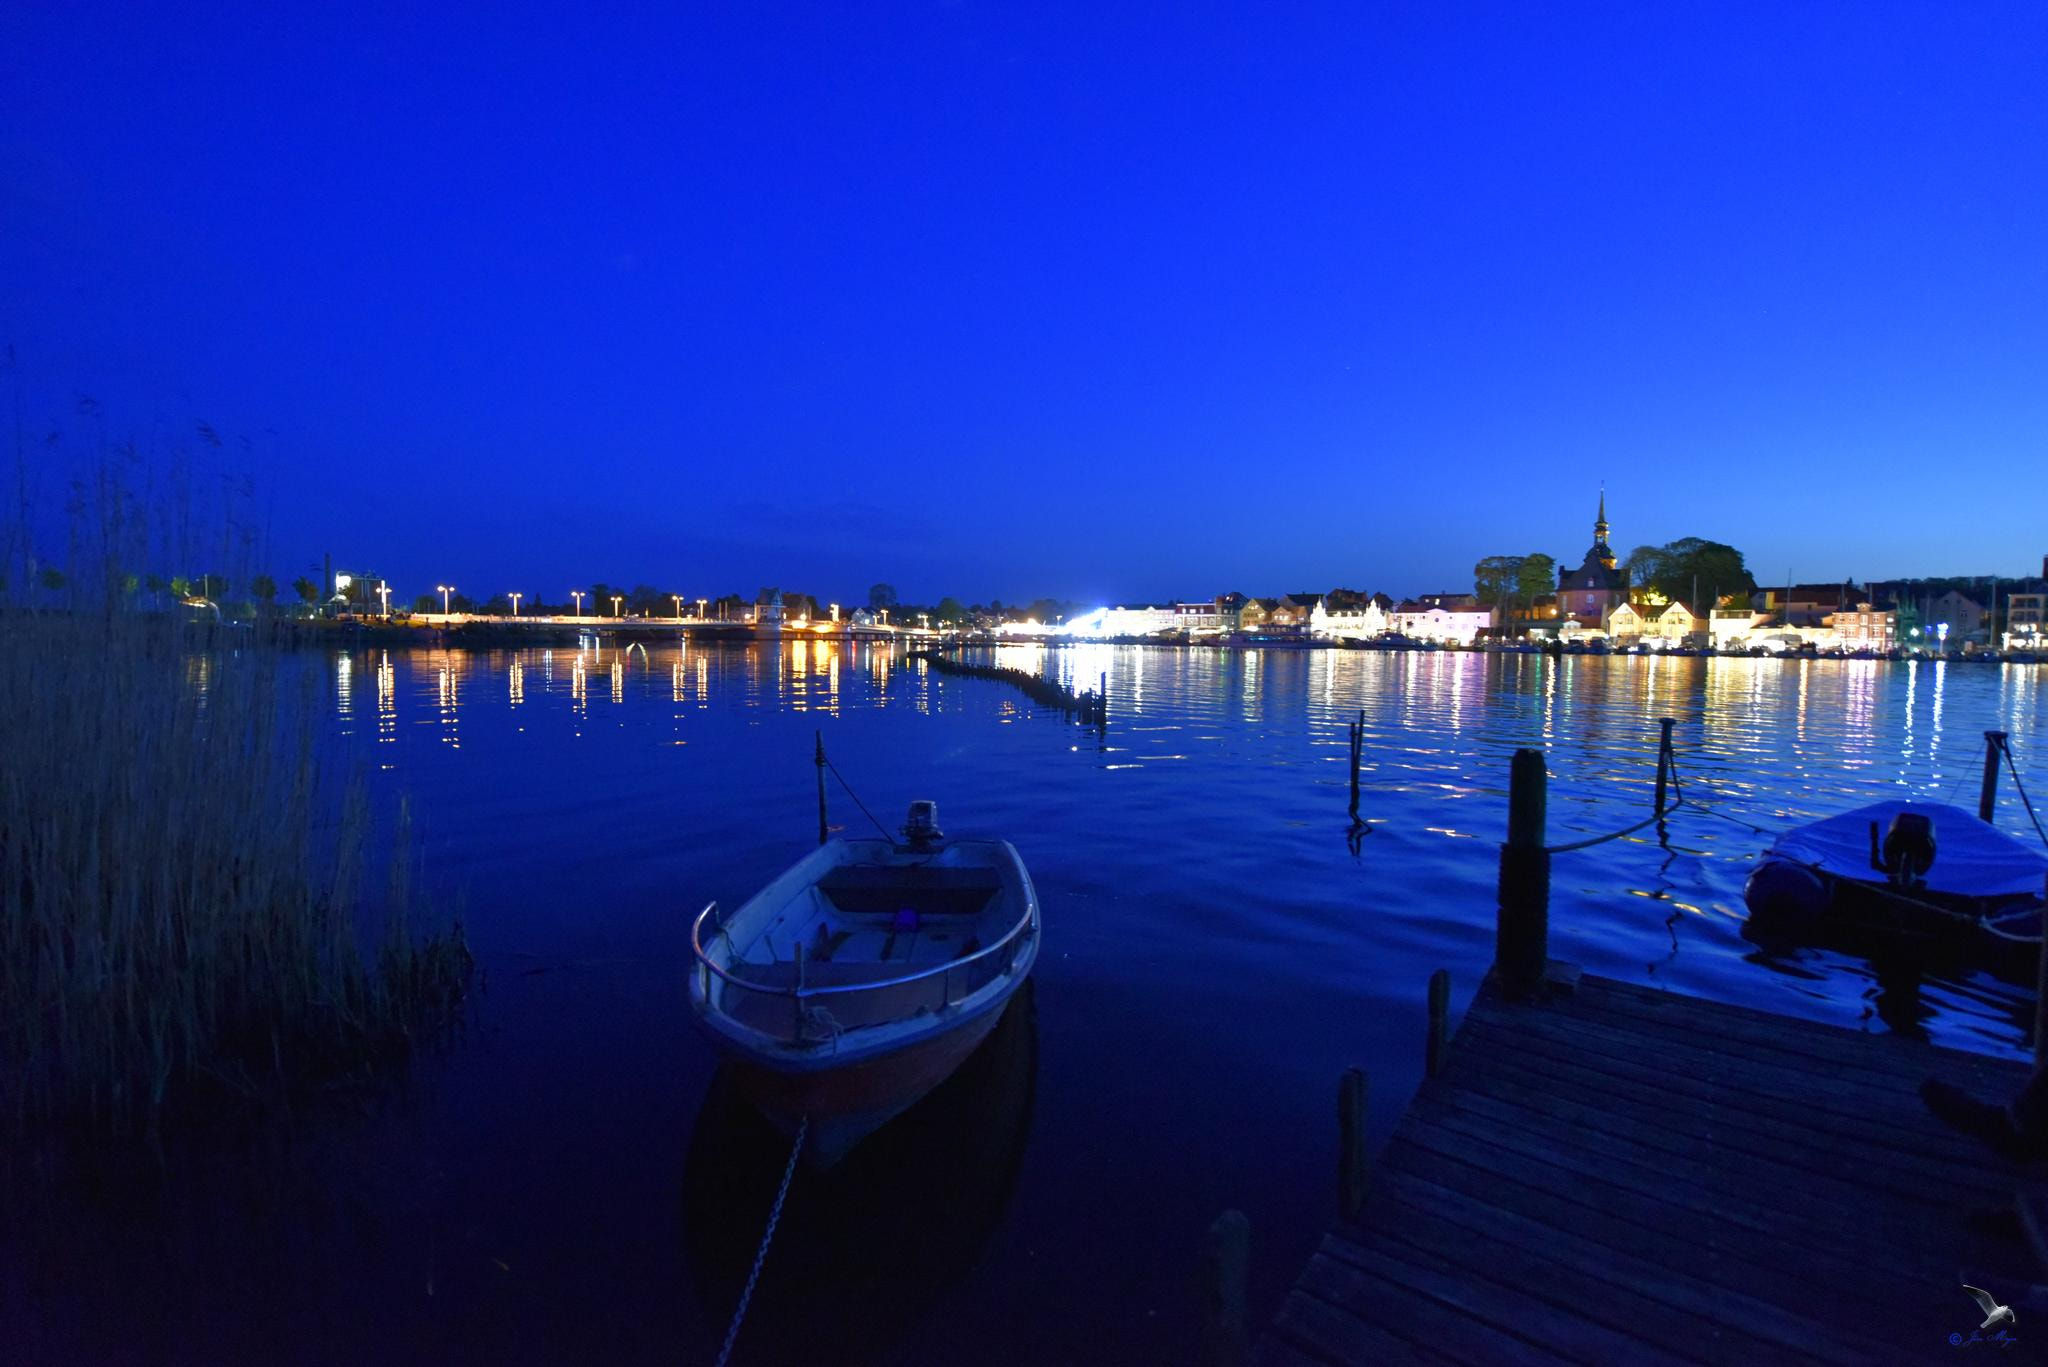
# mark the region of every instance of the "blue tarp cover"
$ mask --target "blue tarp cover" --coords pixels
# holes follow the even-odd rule
[[[1796,829],[1779,837],[1769,852],[1849,879],[1882,883],[1884,875],[1871,867],[1870,825],[1875,821],[1881,839],[1898,813],[1911,812],[1929,817],[1932,823],[1937,854],[1925,883],[1929,890],[1961,896],[1991,898],[2028,894],[2041,896],[2048,873],[2048,854],[1981,821],[1974,813],[1946,804],[1887,801],[1848,811]]]

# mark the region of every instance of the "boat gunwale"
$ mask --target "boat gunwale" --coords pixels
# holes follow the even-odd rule
[[[755,993],[792,998],[799,1002],[812,997],[836,996],[894,988],[952,972],[1000,952],[1033,928],[1038,918],[1037,899],[1019,857],[1007,840],[998,843],[1022,879],[1025,906],[1022,916],[999,940],[973,953],[911,973],[884,980],[813,987],[780,987],[751,981],[726,972],[711,961],[703,945],[703,924],[719,906],[715,899],[700,912],[691,925],[691,944],[694,958],[705,971],[727,983]],[[706,1013],[729,1017],[731,1013],[712,1007],[708,990],[704,993]]]

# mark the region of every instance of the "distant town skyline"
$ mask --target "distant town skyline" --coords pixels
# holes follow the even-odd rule
[[[1759,582],[2037,573],[2048,541],[2040,500],[2048,457],[2048,143],[2040,6],[1507,13],[1348,10],[1227,18],[963,5],[922,13],[675,12],[619,24],[543,9],[482,29],[455,12],[389,15],[228,7],[207,13],[88,4],[0,12],[0,346],[13,348],[0,399],[46,508],[98,450],[132,437],[160,473],[179,447],[254,484],[272,574],[294,575],[325,551],[403,583],[562,593],[595,575],[719,592],[750,583],[845,594],[886,579],[908,599],[1135,601],[1349,586],[1401,595],[1463,588],[1482,556],[1542,552],[1576,565],[1603,480],[1617,553],[1693,535],[1735,545]]]

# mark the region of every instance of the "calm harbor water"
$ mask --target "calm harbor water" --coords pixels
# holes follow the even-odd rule
[[[1510,752],[1534,744],[1550,753],[1552,842],[1622,827],[1648,812],[1659,716],[1673,716],[1688,793],[1771,829],[1891,795],[1974,800],[1985,728],[2008,730],[2028,789],[2048,797],[2047,671],[1937,664],[1085,647],[1057,653],[1052,666],[1087,684],[1108,674],[1113,718],[1104,736],[1035,709],[1005,684],[934,676],[896,649],[792,640],[777,646],[657,645],[492,653],[360,651],[293,662],[318,671],[332,747],[414,804],[428,884],[461,909],[488,979],[468,1032],[364,1118],[330,1124],[264,1173],[194,1176],[210,1194],[131,1213],[22,1279],[12,1300],[40,1348],[117,1361],[709,1361],[739,1289],[788,1150],[730,1097],[687,1017],[688,922],[708,900],[734,905],[809,847],[815,832],[814,732],[874,814],[893,828],[911,798],[935,798],[948,831],[1003,833],[1024,853],[1043,899],[1047,936],[1032,987],[967,1071],[830,1175],[799,1175],[735,1362],[1169,1362],[1189,1357],[1197,1257],[1208,1221],[1231,1205],[1252,1218],[1254,1314],[1268,1316],[1332,1210],[1336,1077],[1352,1063],[1369,1069],[1377,1144],[1420,1079],[1426,978],[1447,966],[1460,1011],[1491,957],[1493,880]],[[1973,973],[1908,982],[1823,950],[1769,956],[1743,938],[1742,880],[1765,837],[1687,810],[1667,827],[1555,860],[1551,952],[1594,972],[1859,1028],[1914,1030],[1944,1044],[2017,1055],[2030,1005],[2019,989]],[[1364,838],[1346,838],[1346,724],[1364,712]],[[832,823],[862,835],[868,820],[835,784]],[[2027,829],[2008,780],[2000,821]],[[1038,668],[1037,649],[1015,648],[1002,662]]]

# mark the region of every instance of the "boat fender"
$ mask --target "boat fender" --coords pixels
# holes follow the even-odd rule
[[[1753,870],[1745,884],[1745,900],[1753,915],[1769,922],[1774,930],[1796,932],[1817,922],[1828,910],[1830,897],[1824,880],[1812,870],[1784,859],[1766,859]]]

